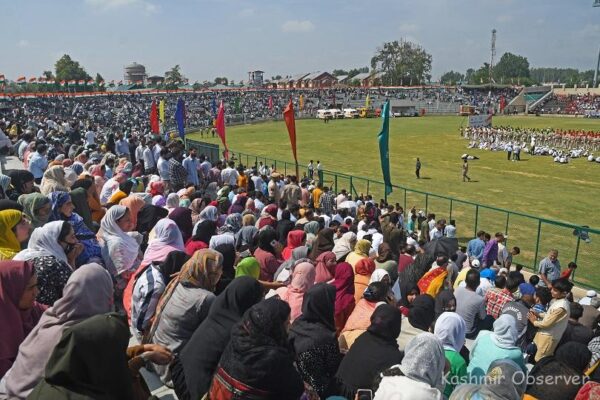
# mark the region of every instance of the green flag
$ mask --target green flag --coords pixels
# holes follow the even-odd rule
[[[239,97],[236,97],[234,105],[235,112],[238,114],[239,114],[241,110],[240,107],[240,101]]]
[[[385,187],[385,196],[389,195],[392,191],[392,186],[390,174],[389,157],[389,100],[387,100],[384,105],[382,111],[382,117],[383,121],[381,130],[378,136],[380,155],[381,164]]]

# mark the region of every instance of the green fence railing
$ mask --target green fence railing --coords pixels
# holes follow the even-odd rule
[[[595,268],[600,260],[600,229],[539,217],[532,215],[415,189],[399,185],[393,185],[393,192],[388,196],[384,196],[384,183],[373,179],[326,170],[322,170],[321,177],[323,184],[332,188],[336,193],[343,189],[347,190],[355,197],[370,194],[375,200],[384,199],[390,204],[400,204],[406,210],[414,207],[427,213],[434,213],[437,218],[455,219],[459,243],[465,244],[474,237],[477,231],[482,230],[490,233],[503,232],[507,237],[506,245],[509,249],[515,246],[520,248],[520,254],[514,258],[513,262],[535,271],[539,263],[551,249],[559,250],[559,259],[564,270],[570,261],[577,263],[578,267],[574,280],[579,286],[600,289],[600,268]],[[247,166],[254,166],[261,162],[284,174],[295,174],[296,163],[230,150],[230,154],[239,162]],[[208,153],[208,145],[188,138],[186,144],[197,148],[200,155],[204,145]],[[300,167],[300,176],[307,172],[304,163]]]

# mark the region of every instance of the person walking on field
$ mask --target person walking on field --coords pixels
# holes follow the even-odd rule
[[[418,157],[416,161],[415,170],[416,178],[419,179],[420,179],[420,175],[421,163],[419,158]]]
[[[468,171],[469,167],[468,165],[468,161],[465,157],[463,160],[462,171],[462,178],[464,183],[467,179],[470,183],[471,179],[468,175]]]

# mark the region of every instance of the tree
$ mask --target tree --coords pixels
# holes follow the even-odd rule
[[[493,74],[494,80],[498,82],[503,79],[505,81],[511,78],[527,78],[530,76],[529,63],[526,57],[516,55],[509,52],[503,54],[498,63],[493,67]]]
[[[440,83],[450,85],[455,85],[465,79],[464,75],[458,72],[452,71],[450,71],[443,74],[440,79]]]
[[[431,79],[431,74],[432,56],[425,51],[422,47],[414,43],[402,39],[399,41],[387,42],[381,47],[377,48],[375,55],[371,58],[371,67],[383,73],[382,80],[384,84],[395,85],[416,84],[425,83]]]
[[[54,81],[55,79],[54,75],[53,75],[52,71],[47,70],[45,71],[44,71],[42,75],[49,81]]]
[[[215,84],[229,85],[228,84],[228,79],[225,77],[218,77],[214,79]]]
[[[282,76],[281,75],[277,75],[273,77],[272,75],[271,80],[277,80],[282,79]]]
[[[55,64],[55,72],[56,80],[60,81],[63,80],[87,80],[91,78],[87,73],[83,67],[76,61],[71,59],[70,55],[64,54]]]
[[[185,82],[185,77],[181,73],[179,64],[175,66],[165,73],[165,87],[168,89],[176,89],[177,87]]]
[[[103,80],[104,82],[104,79],[100,73],[97,73],[95,78],[95,82],[98,87]]]
[[[469,76],[468,81],[470,84],[474,84],[476,85],[481,84],[485,84],[489,83],[489,63],[485,62],[476,72],[471,69],[472,73],[470,75],[468,70],[467,75]]]
[[[337,77],[338,76],[349,75],[348,71],[341,69],[335,69],[332,71],[332,75]]]

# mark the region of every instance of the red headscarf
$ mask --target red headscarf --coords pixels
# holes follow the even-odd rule
[[[153,197],[157,195],[161,195],[164,193],[165,187],[164,183],[161,181],[157,181],[150,183],[150,191],[149,191],[152,196]]]
[[[358,261],[355,267],[356,274],[359,275],[369,276],[375,271],[376,267],[376,266],[373,260],[365,257]]]
[[[351,304],[355,302],[354,297],[354,275],[352,267],[349,263],[343,262],[337,265],[335,272],[335,278],[332,285],[336,287],[335,310],[335,315],[342,313]]]
[[[46,307],[35,302],[32,308],[25,310],[19,309],[19,303],[22,296],[25,291],[30,280],[34,273],[33,267],[30,263],[23,261],[0,261],[0,338],[0,376],[3,376],[11,366],[17,355],[19,346],[37,323]]]
[[[283,249],[282,254],[283,259],[286,260],[290,259],[292,255],[292,251],[296,248],[302,245],[303,240],[305,239],[306,233],[302,230],[293,230],[288,233],[287,238],[287,246]]]
[[[336,262],[337,259],[335,253],[329,251],[321,253],[317,258],[316,261],[316,274],[315,283],[328,282],[334,278],[336,270],[337,263]],[[332,267],[327,265],[334,262]]]

